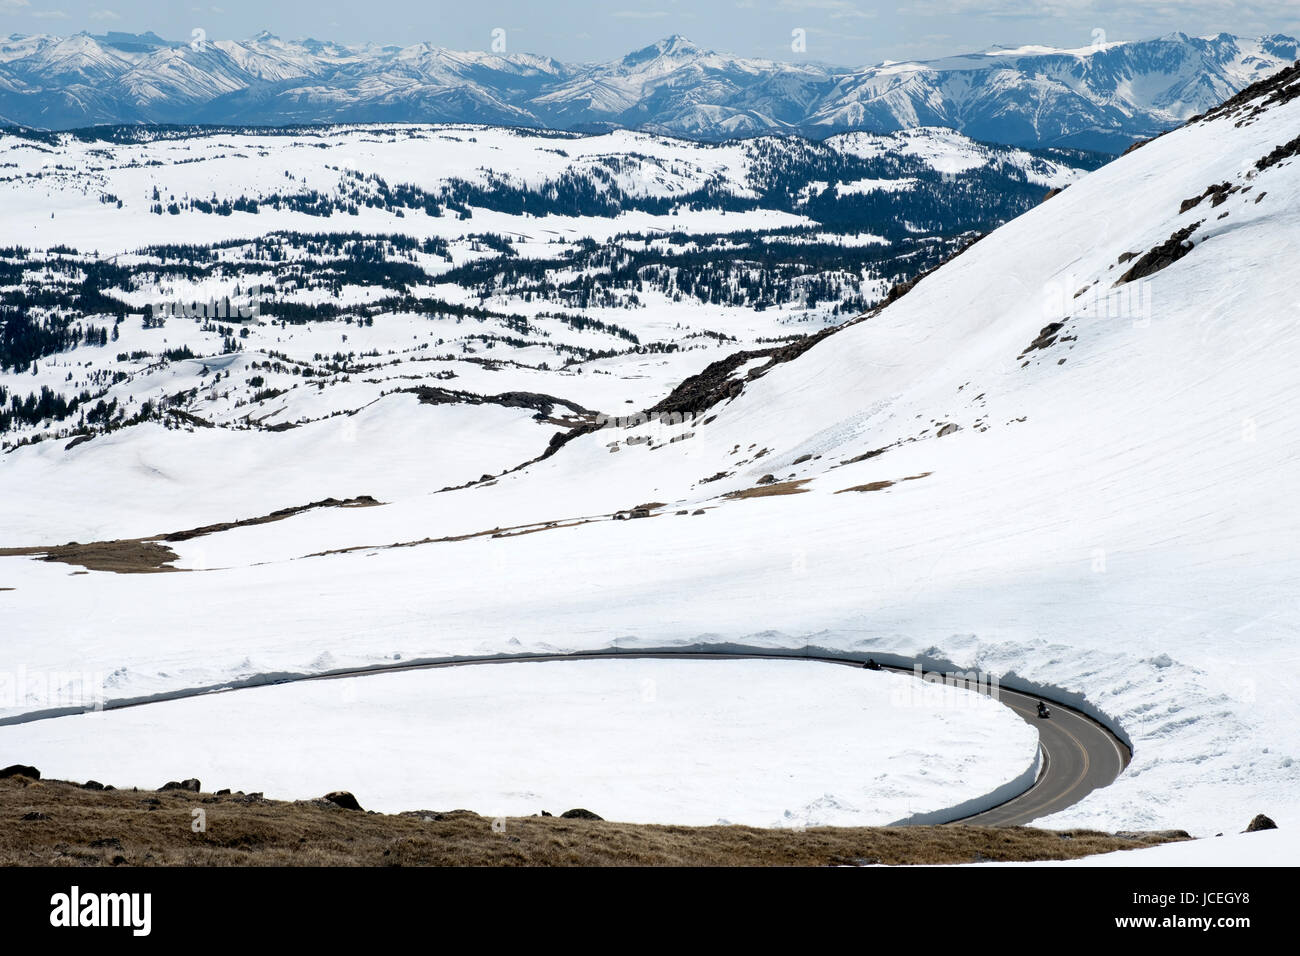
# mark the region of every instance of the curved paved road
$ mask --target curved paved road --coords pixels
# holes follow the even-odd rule
[[[1047,700],[1051,713],[1049,719],[1039,719],[1036,714],[1037,697],[1001,688],[999,700],[1037,728],[1044,757],[1044,767],[1033,787],[1019,796],[999,806],[957,822],[974,825],[1003,826],[1024,825],[1035,819],[1064,809],[1078,802],[1094,790],[1109,785],[1123,772],[1132,757],[1128,747],[1094,719],[1057,702]]]
[[[1129,748],[1105,727],[1092,718],[1053,699],[997,687],[997,699],[1038,729],[1044,764],[1037,780],[1027,791],[991,809],[953,822],[969,825],[1000,826],[1021,826],[1077,803],[1094,790],[1109,785],[1123,772],[1132,757]],[[764,659],[805,660],[863,668],[862,660],[790,653],[682,651],[659,651],[600,651],[557,654],[534,654],[387,665],[377,668],[344,671],[304,678],[312,680],[338,679],[380,672],[480,664],[628,658]],[[1052,711],[1049,719],[1037,718],[1037,701],[1044,700]],[[911,668],[881,665],[881,670],[911,675],[917,672]]]
[[[953,822],[967,825],[1022,826],[1035,819],[1069,807],[1094,790],[1111,784],[1127,766],[1132,755],[1126,745],[1100,723],[1059,701],[998,687],[996,698],[1038,729],[1044,761],[1038,779],[1028,790],[991,809]],[[291,682],[333,680],[402,671],[487,664],[635,658],[735,660],[754,659],[804,660],[864,669],[860,659],[776,651],[745,650],[736,652],[664,649],[660,650],[606,650],[585,652],[524,654],[413,661],[313,674],[266,675],[215,687],[192,688],[140,698],[104,703],[102,710],[115,710],[184,698]],[[62,708],[0,719],[0,725],[27,722],[84,712],[81,708]],[[1036,715],[1036,702],[1041,699],[1050,704],[1051,718],[1041,720]],[[919,672],[913,667],[882,665],[880,670],[912,675]],[[988,694],[991,688],[982,685],[977,689]]]

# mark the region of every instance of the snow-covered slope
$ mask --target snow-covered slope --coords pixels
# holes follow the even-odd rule
[[[977,139],[1025,145],[1069,145],[1119,152],[1136,138],[1161,132],[1292,61],[1298,52],[1294,37],[1191,37],[1178,33],[1151,40],[1103,43],[1077,51],[1032,47],[849,70],[740,57],[704,50],[677,34],[609,63],[567,64],[537,55],[447,51],[422,42],[403,47],[348,46],[311,40],[286,41],[265,32],[249,39],[170,43],[151,35],[12,36],[0,44],[0,115],[15,123],[58,129],[105,123],[160,122],[281,125],[287,123],[396,122],[479,122],[572,129],[614,125],[721,139],[766,131],[864,129],[881,132],[920,126],[951,126]]]
[[[1130,152],[983,239],[863,320],[768,355],[747,354],[682,387],[659,408],[686,416],[580,431],[544,460],[459,490],[396,496],[380,507],[319,509],[171,541],[179,574],[82,574],[59,563],[0,557],[5,668],[106,673],[110,696],[132,696],[254,674],[457,654],[718,643],[922,654],[1084,697],[1133,741],[1134,762],[1119,781],[1045,823],[1113,828],[1185,828],[1201,836],[1238,827],[1259,811],[1283,819],[1300,811],[1299,524],[1292,500],[1300,481],[1296,298],[1288,264],[1300,253],[1300,67],[1218,111]],[[122,479],[50,508],[113,511],[133,487]],[[43,702],[29,693],[10,710],[35,709]]]

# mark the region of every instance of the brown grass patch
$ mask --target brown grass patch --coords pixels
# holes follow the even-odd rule
[[[156,542],[137,539],[119,540],[84,544],[70,543],[62,546],[22,548],[0,548],[0,556],[33,556],[45,561],[65,563],[92,570],[122,573],[144,573],[173,572],[181,570],[169,565],[179,557],[171,548]]]
[[[1181,831],[1119,836],[1088,830],[1058,831],[952,825],[938,827],[765,829],[737,826],[657,826],[543,817],[507,818],[503,832],[494,832],[492,819],[468,811],[420,812],[392,815],[343,810],[320,801],[285,802],[181,792],[89,791],[69,783],[18,778],[0,780],[0,865],[201,865],[373,865],[552,866],[662,865],[807,866],[1066,859],[1115,850],[1142,847],[1187,838]],[[194,808],[206,811],[207,832],[191,832]]]
[[[266,515],[245,519],[208,525],[160,536],[161,540],[172,542],[189,540],[193,538],[243,527],[259,525],[279,521],[320,508],[337,507],[341,508],[374,507],[383,504],[367,494],[353,498],[344,500],[329,498],[303,505],[281,509]]]
[[[491,529],[435,538],[431,537],[410,541],[396,542],[380,545],[357,545],[311,553],[304,556],[308,558],[367,551],[375,551],[402,548],[409,548],[432,544],[457,542],[483,537],[498,539],[517,537],[526,534],[579,526],[607,518],[612,520],[612,516],[601,516],[601,518],[591,518],[566,519],[555,521],[544,521],[505,527],[495,527]]]
[[[727,493],[722,497],[730,499],[741,499],[805,493],[811,489],[800,487],[812,479],[805,478],[790,481],[770,483]]]
[[[161,542],[177,542],[224,531],[278,521],[319,508],[330,507],[352,508],[376,506],[382,504],[368,495],[342,501],[331,498],[301,506],[282,509],[263,516],[204,526],[164,535],[106,541],[83,544],[73,542],[59,546],[38,546],[18,548],[0,548],[0,557],[15,556],[32,556],[46,561],[67,563],[92,570],[120,573],[147,573],[184,571],[169,565],[179,557],[175,551]]]
[[[881,490],[894,486],[895,482],[890,480],[872,482],[839,490],[835,494],[840,494],[848,492],[867,492]]]
[[[884,480],[871,482],[864,484],[843,489],[835,492],[837,494],[841,494],[847,492],[871,492],[886,489],[900,482],[917,480],[929,476],[932,472],[927,472],[919,474],[905,477],[897,481],[891,480]]]

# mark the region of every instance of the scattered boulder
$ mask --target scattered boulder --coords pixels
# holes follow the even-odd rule
[[[1217,206],[1223,203],[1233,189],[1231,182],[1225,182],[1208,186],[1200,195],[1183,200],[1180,206],[1179,213],[1184,213],[1199,205],[1205,198],[1212,197],[1212,206]]]
[[[704,515],[706,509],[699,508],[692,512],[692,516]]]
[[[813,456],[810,454],[805,454],[796,458],[791,464],[796,465],[803,463],[807,461],[812,460]]]
[[[641,518],[647,518],[651,516],[651,512],[648,508],[642,507],[638,507],[624,511],[617,512],[613,516],[614,520],[627,520]]]
[[[40,780],[41,774],[37,768],[27,765],[14,764],[0,770],[0,779],[22,776],[34,780]]]
[[[359,811],[363,809],[353,794],[347,791],[332,791],[325,795],[323,799],[344,809]]]
[[[48,819],[47,815],[39,811],[31,811],[20,817],[24,821],[40,821]]]
[[[82,786],[83,789],[98,791],[105,790],[105,786],[100,782],[93,780],[87,780]]]
[[[1199,226],[1199,221],[1173,233],[1164,243],[1154,247],[1138,259],[1130,269],[1120,276],[1115,285],[1119,285],[1149,276],[1170,266],[1188,254],[1195,247],[1191,236]]]
[[[766,485],[775,483],[776,479],[774,475],[769,473],[758,479],[757,484],[760,485]]]
[[[864,453],[841,461],[839,465],[847,465],[856,463],[880,456],[886,452],[889,448],[881,448],[873,450]]]
[[[939,429],[937,433],[937,437],[944,437],[960,430],[960,426],[954,423],[944,423]]]
[[[1292,157],[1300,153],[1300,136],[1297,136],[1287,143],[1276,147],[1272,152],[1256,161],[1255,166],[1258,171],[1262,171],[1284,160]]]
[[[1263,814],[1258,814],[1250,822],[1245,832],[1256,832],[1266,830],[1277,829],[1277,824],[1270,818]]]
[[[159,788],[159,792],[179,790],[196,793],[200,792],[201,788],[200,781],[196,778],[188,778],[181,781],[170,781]]]
[[[565,819],[576,819],[600,821],[604,819],[593,812],[583,808],[574,808],[562,813],[561,817]]]
[[[1030,352],[1037,349],[1047,349],[1055,343],[1060,332],[1064,327],[1064,322],[1053,322],[1042,328],[1037,337],[1016,357],[1021,360]]]

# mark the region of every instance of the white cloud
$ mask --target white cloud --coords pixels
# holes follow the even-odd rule
[[[50,11],[32,11],[31,16],[38,19],[56,19],[63,20],[68,19],[68,14],[61,10],[52,10]]]
[[[116,21],[121,19],[121,16],[113,10],[105,9],[91,10],[90,19],[97,21]]]
[[[30,6],[29,0],[0,0],[0,13],[6,13],[13,12],[19,9]]]

